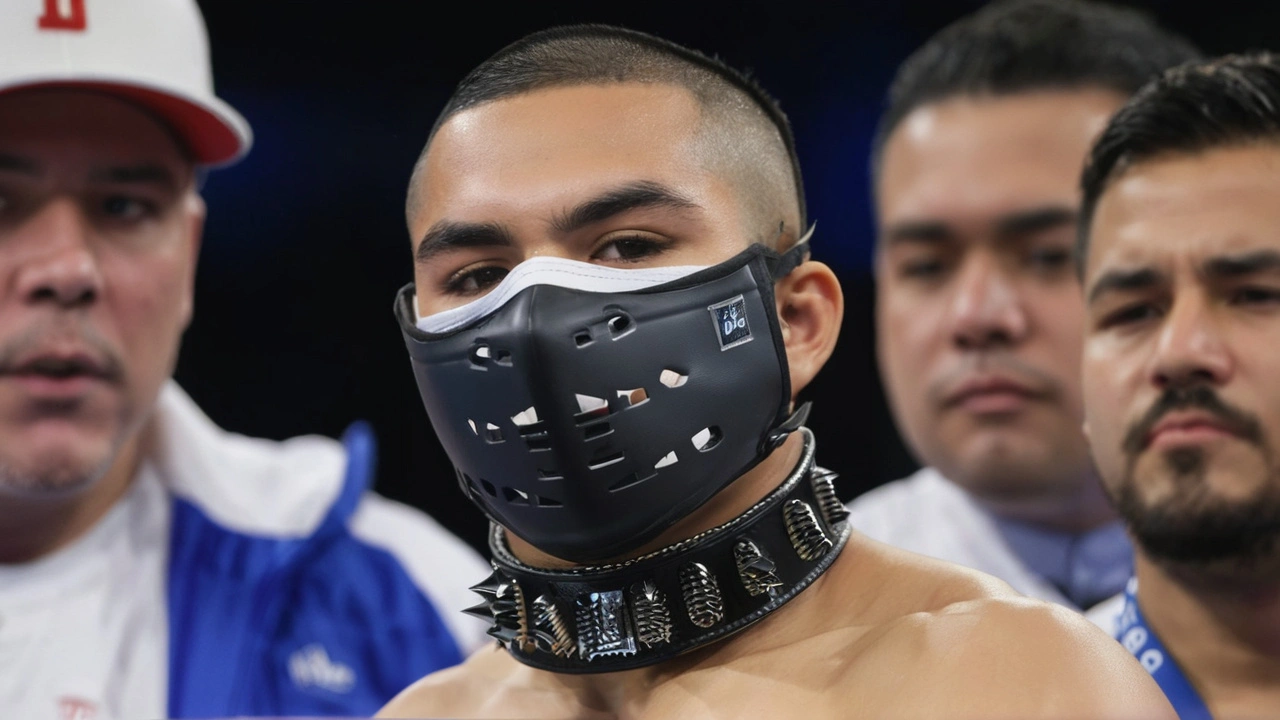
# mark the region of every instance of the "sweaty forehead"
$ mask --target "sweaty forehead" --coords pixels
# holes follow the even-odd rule
[[[509,209],[521,207],[531,210],[600,188],[638,181],[660,182],[677,189],[704,181],[696,140],[701,118],[700,105],[689,91],[669,85],[628,83],[546,88],[486,103],[457,113],[442,125],[429,147],[409,201],[411,226],[424,226],[446,215],[452,220],[478,220],[484,209],[501,205]]]
[[[1078,201],[1078,179],[1089,145],[1124,98],[1109,90],[1086,89],[1024,93],[1004,96],[961,96],[922,106],[905,117],[886,142],[877,185],[879,213],[883,223],[935,220],[978,223],[1012,211],[1051,204],[1074,206]]]

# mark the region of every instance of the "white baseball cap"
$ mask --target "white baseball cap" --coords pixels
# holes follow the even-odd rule
[[[252,143],[252,132],[245,118],[214,95],[207,31],[195,0],[0,0],[0,93],[43,87],[87,88],[112,94],[137,103],[166,122],[184,141],[198,164],[225,165],[244,157]]]

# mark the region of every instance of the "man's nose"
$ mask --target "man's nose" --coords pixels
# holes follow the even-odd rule
[[[972,258],[962,268],[956,291],[952,298],[951,319],[953,342],[962,350],[982,350],[1019,344],[1029,332],[1029,321],[1016,284],[993,258]]]
[[[1164,321],[1157,339],[1156,350],[1152,357],[1151,382],[1161,389],[1199,384],[1222,385],[1229,379],[1234,367],[1234,358],[1222,337],[1211,313],[1204,300],[1191,294],[1184,294],[1183,298],[1176,299]]]
[[[15,255],[18,265],[16,272],[16,291],[26,303],[47,303],[69,308],[92,304],[101,294],[103,284],[101,272],[92,245],[92,225],[82,209],[75,202],[64,199],[56,199],[49,202],[26,221],[18,231],[22,236],[6,241],[17,246]]]

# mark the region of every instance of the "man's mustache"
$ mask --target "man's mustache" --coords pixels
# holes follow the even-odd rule
[[[124,376],[124,364],[119,354],[111,344],[91,327],[81,325],[74,327],[59,323],[52,325],[39,325],[31,327],[17,335],[0,341],[0,374],[27,370],[52,374],[86,373],[96,375],[112,382],[120,382]],[[41,357],[43,352],[55,348],[64,349],[68,347],[76,349],[77,357],[67,360]]]
[[[1143,451],[1153,430],[1165,415],[1176,410],[1198,409],[1212,414],[1223,426],[1225,430],[1255,445],[1263,445],[1261,423],[1251,414],[1231,406],[1221,399],[1213,389],[1203,384],[1189,387],[1172,388],[1165,390],[1147,412],[1127,430],[1121,447],[1128,456],[1135,457]]]

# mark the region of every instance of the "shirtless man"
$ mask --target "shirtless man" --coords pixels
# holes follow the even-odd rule
[[[671,718],[676,717],[1169,717],[1169,708],[1140,667],[1115,643],[1071,611],[1016,596],[993,578],[889,548],[852,533],[825,471],[813,465],[814,442],[792,400],[828,360],[843,312],[840,284],[825,264],[809,261],[803,194],[788,123],[767,94],[724,64],[655,38],[620,29],[586,26],[539,32],[504,49],[466,77],[438,120],[410,184],[407,215],[414,246],[416,284],[403,290],[395,305],[429,414],[467,493],[492,519],[495,574],[476,588],[503,649],[479,651],[456,670],[425,677],[382,710],[385,717]]]
[[[1085,416],[1101,477],[1136,542],[1136,582],[1131,582],[1118,620],[1117,637],[1151,671],[1183,719],[1274,717],[1280,707],[1280,414],[1280,202],[1280,59],[1270,55],[1229,58],[1174,70],[1140,92],[1114,119],[1094,147],[1084,178],[1080,249],[1087,309],[1084,362]]]

